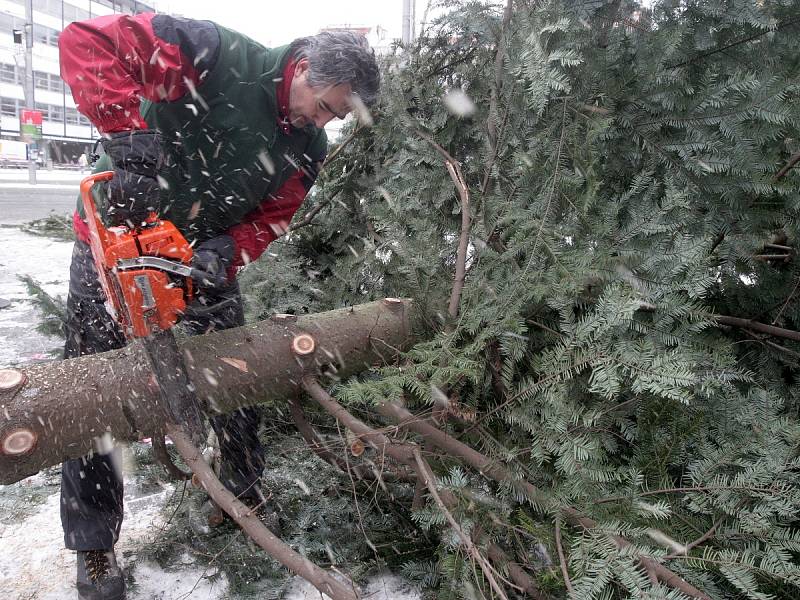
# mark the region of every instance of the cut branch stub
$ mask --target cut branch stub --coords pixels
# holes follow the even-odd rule
[[[292,341],[292,349],[295,354],[302,356],[313,354],[316,348],[316,343],[313,337],[308,334],[297,334]]]
[[[346,434],[346,440],[352,456],[357,457],[361,456],[365,450],[365,445],[361,439],[349,430],[348,430]]]
[[[35,448],[37,440],[37,435],[29,429],[23,428],[19,428],[8,432],[4,437],[0,446],[4,455],[14,457],[12,456],[20,457],[30,453]]]
[[[271,321],[282,322],[297,322],[297,316],[293,314],[277,313],[270,317]]]
[[[26,377],[23,372],[13,369],[0,369],[0,392],[13,392],[26,382]]]
[[[404,300],[397,298],[388,297],[383,300],[384,305],[392,309],[402,309],[404,305]]]

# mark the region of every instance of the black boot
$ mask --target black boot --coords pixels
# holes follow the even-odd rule
[[[77,586],[79,600],[125,600],[125,584],[123,574],[116,561],[115,555],[113,550],[103,550],[77,551]]]

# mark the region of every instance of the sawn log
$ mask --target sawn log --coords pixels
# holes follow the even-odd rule
[[[301,378],[308,373],[308,362],[303,356],[313,355],[317,372],[334,372],[343,377],[390,360],[413,342],[411,300],[388,299],[308,316],[279,315],[253,325],[179,340],[192,385],[208,413],[226,413],[243,406],[293,397],[301,388]],[[142,437],[162,432],[165,418],[159,406],[158,388],[141,345],[134,343],[120,350],[57,362],[0,370],[0,483],[9,485],[63,460],[83,456],[95,447],[97,439],[110,434],[117,441],[136,441]]]

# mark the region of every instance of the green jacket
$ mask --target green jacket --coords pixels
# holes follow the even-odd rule
[[[158,129],[163,136],[166,161],[160,174],[162,178],[161,217],[175,224],[188,240],[200,242],[220,234],[239,223],[277,192],[290,176],[301,168],[306,175],[305,185],[310,188],[315,172],[315,165],[324,159],[328,142],[324,130],[311,126],[301,129],[291,128],[287,135],[279,123],[276,89],[290,54],[290,46],[268,49],[245,36],[215,25],[220,38],[217,58],[201,82],[178,100],[165,102],[142,101],[141,114],[149,128]],[[108,169],[108,161],[100,160],[96,170]]]

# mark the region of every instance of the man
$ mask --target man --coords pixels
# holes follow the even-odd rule
[[[259,257],[270,242],[280,236],[308,192],[325,157],[327,141],[322,127],[333,118],[342,118],[359,103],[373,104],[378,90],[378,70],[374,56],[363,37],[344,32],[326,33],[297,40],[287,47],[268,49],[240,34],[211,23],[153,14],[107,16],[68,25],[59,38],[62,76],[71,89],[78,108],[104,136],[98,170],[115,170],[115,177],[100,190],[99,197],[108,199],[101,210],[109,224],[138,225],[152,209],[176,225],[195,248],[195,265],[214,276],[199,282],[199,302],[209,308],[189,312],[183,323],[193,334],[243,325],[243,311],[235,274],[237,268]],[[122,522],[122,483],[108,455],[96,454],[63,463],[61,508],[66,547],[77,551],[79,597],[83,599],[124,599],[125,585],[113,551]],[[71,268],[65,358],[106,351],[125,344],[121,331],[107,314],[88,246],[88,229],[79,212],[73,218],[77,236]],[[265,463],[257,434],[260,414],[253,408],[210,419],[221,443],[223,483],[253,507],[261,503],[258,481]]]

